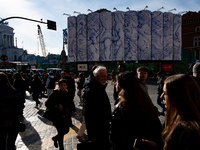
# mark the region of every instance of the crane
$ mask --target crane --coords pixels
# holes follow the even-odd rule
[[[46,58],[46,51],[44,42],[43,35],[41,29],[39,25],[37,25],[38,27],[38,34],[40,42],[42,53],[44,58]]]

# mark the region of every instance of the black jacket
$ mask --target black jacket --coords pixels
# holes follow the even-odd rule
[[[6,126],[6,127],[10,126],[17,125],[18,121],[18,115],[20,114],[24,107],[24,102],[22,94],[18,91],[11,88],[7,86],[0,86],[0,120],[0,128]]]
[[[157,115],[153,116],[149,121],[145,121],[141,119],[137,119],[138,115],[136,116],[134,116],[130,113],[126,113],[120,109],[119,108],[118,104],[113,113],[113,117],[111,125],[111,136],[110,136],[113,146],[114,147],[118,150],[133,150],[133,145],[136,138],[143,139],[147,139],[155,142],[158,144],[159,150],[162,149],[162,141],[161,137],[162,127],[159,119]],[[145,115],[140,117],[144,117],[145,119]]]
[[[86,81],[84,85],[85,90],[84,95],[84,110],[86,126],[88,134],[89,139],[104,140],[108,140],[109,136],[109,132],[110,128],[109,122],[111,121],[111,107],[109,99],[105,90],[106,86],[107,85],[102,85],[96,80],[92,74],[91,74]]]

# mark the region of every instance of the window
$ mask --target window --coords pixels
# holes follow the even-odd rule
[[[195,32],[200,32],[200,26],[198,26],[195,28]]]
[[[194,47],[200,47],[200,37],[194,37]]]

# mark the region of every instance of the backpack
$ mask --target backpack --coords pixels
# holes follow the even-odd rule
[[[49,77],[50,82],[49,83],[47,87],[49,89],[54,89],[55,87],[55,78],[51,78]]]

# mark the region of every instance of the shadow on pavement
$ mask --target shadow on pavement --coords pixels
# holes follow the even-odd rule
[[[22,142],[26,145],[28,149],[32,149],[34,143],[35,145],[37,141],[37,149],[40,150],[41,150],[41,148],[42,142],[40,137],[38,133],[35,129],[31,124],[31,122],[30,122],[25,119],[24,118],[25,125],[26,123],[26,128],[25,132],[19,132],[19,134],[21,137]]]

